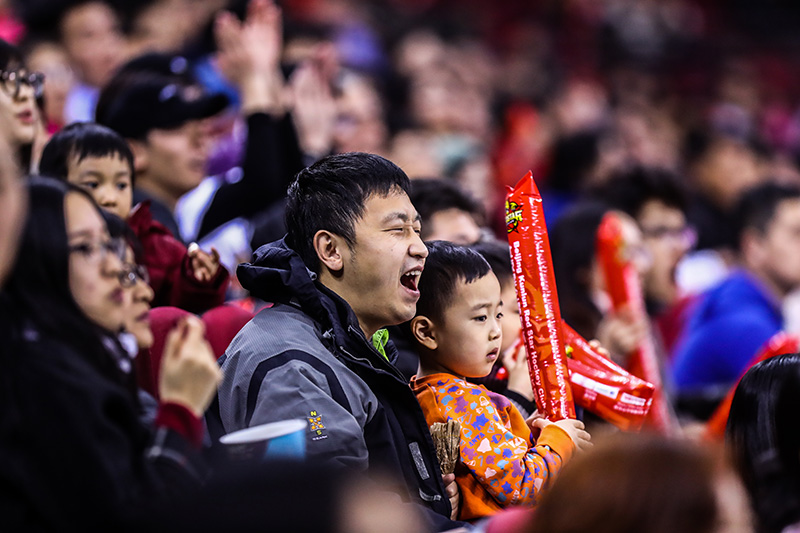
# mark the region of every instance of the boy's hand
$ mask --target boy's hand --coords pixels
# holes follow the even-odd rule
[[[538,438],[541,432],[542,427],[536,425],[535,422],[538,420],[542,420],[546,422],[545,426],[549,424],[550,422],[546,420],[543,414],[541,414],[537,408],[526,420],[527,424],[531,430],[532,436],[532,440],[535,442]]]
[[[187,250],[190,260],[190,265],[195,279],[201,282],[209,282],[217,273],[220,267],[220,256],[217,250],[212,247],[210,254],[200,249],[196,243],[191,243]]]
[[[532,426],[541,430],[552,424],[557,426],[567,433],[575,445],[577,451],[584,451],[592,447],[591,436],[585,429],[585,425],[582,421],[571,419],[563,419],[556,422],[551,422],[543,418],[532,420]]]
[[[442,480],[445,486],[445,491],[449,499],[451,506],[451,520],[456,520],[459,514],[460,500],[460,491],[455,479],[455,474],[442,474]]]
[[[524,342],[521,337],[502,355],[502,362],[508,373],[508,383],[507,388],[524,396],[530,401],[534,401],[534,394],[527,363]]]

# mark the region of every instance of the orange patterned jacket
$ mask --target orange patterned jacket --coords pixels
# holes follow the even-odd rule
[[[530,429],[517,409],[503,396],[449,374],[440,373],[422,377],[413,377],[411,383],[429,425],[451,419],[459,421],[461,425],[460,462],[455,471],[457,482],[461,492],[460,520],[472,520],[493,514],[505,507],[515,505],[533,506],[563,465],[572,455],[574,448],[572,440],[561,428],[551,425],[543,430],[537,442],[533,443]]]

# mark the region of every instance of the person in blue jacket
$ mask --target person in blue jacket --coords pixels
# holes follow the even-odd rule
[[[783,328],[782,299],[800,284],[800,187],[765,182],[744,195],[738,208],[739,264],[721,283],[703,295],[693,310],[674,356],[673,377],[679,395],[685,397],[720,398],[740,377],[759,350],[772,336]]]

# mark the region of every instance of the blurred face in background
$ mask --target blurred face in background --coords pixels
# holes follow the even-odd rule
[[[68,10],[61,19],[60,26],[62,43],[73,65],[84,82],[97,88],[106,84],[114,72],[125,59],[125,40],[120,28],[117,16],[111,7],[101,2],[87,2]]]
[[[122,329],[126,316],[125,295],[120,278],[123,268],[121,256],[125,252],[120,242],[111,239],[106,225],[98,210],[92,202],[81,194],[73,192],[66,195],[65,202],[65,219],[69,251],[69,279],[72,296],[80,309],[91,321],[110,332],[117,333]]]
[[[372,153],[380,153],[384,150],[388,135],[388,131],[383,118],[383,108],[378,92],[368,79],[354,75],[348,75],[341,80],[340,93],[336,102],[337,116],[334,128],[334,142],[336,151],[340,153],[355,151],[360,151]]]
[[[468,212],[455,208],[450,208],[434,213],[425,224],[425,240],[443,240],[462,245],[468,245],[473,244],[479,241],[481,237],[481,230],[472,215]]]
[[[762,182],[762,177],[759,173],[759,166],[757,157],[753,150],[746,144],[730,138],[720,137],[713,141],[711,146],[700,160],[694,166],[694,172],[698,187],[702,190],[706,197],[724,209],[729,209],[738,201],[742,192]]]
[[[661,200],[650,200],[644,204],[637,217],[637,221],[641,230],[644,245],[648,250],[652,259],[651,267],[644,273],[644,288],[647,296],[659,303],[666,304],[673,303],[679,296],[675,279],[676,268],[682,257],[691,249],[695,239],[695,233],[687,224],[685,216],[680,209],[666,205]]]
[[[9,69],[0,73],[0,112],[3,116],[3,122],[6,132],[10,133],[8,139],[14,148],[33,143],[37,130],[37,122],[39,118],[39,112],[35,103],[35,94],[36,88],[41,81],[32,79],[28,70],[20,66],[11,65]]]
[[[774,214],[765,231],[761,233],[750,230],[745,253],[748,267],[757,272],[763,281],[767,282],[780,297],[800,286],[800,199],[785,199],[779,203]]]
[[[200,120],[189,120],[179,127],[172,129],[154,129],[148,132],[145,142],[131,141],[131,146],[134,152],[137,177],[137,187],[141,187],[156,195],[162,200],[170,203],[177,202],[178,198],[200,184],[206,174],[206,167],[209,158],[211,138],[209,134],[208,121]]]
[[[43,42],[36,46],[28,53],[27,62],[30,70],[44,73],[44,113],[46,121],[60,125],[65,124],[64,109],[67,96],[75,82],[75,77],[67,54],[63,47],[54,42]]]
[[[125,253],[122,282],[123,282],[126,311],[124,326],[125,331],[134,336],[140,349],[146,349],[152,346],[154,339],[150,324],[149,314],[151,309],[151,302],[154,296],[154,292],[148,283],[149,278],[145,267],[136,264],[133,250],[128,246]]]

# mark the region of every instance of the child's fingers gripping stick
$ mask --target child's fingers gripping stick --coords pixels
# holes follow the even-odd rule
[[[591,442],[591,435],[585,430],[585,426],[583,422],[579,420],[569,419],[563,419],[552,423],[567,433],[575,445],[577,451],[584,451],[593,446]]]

